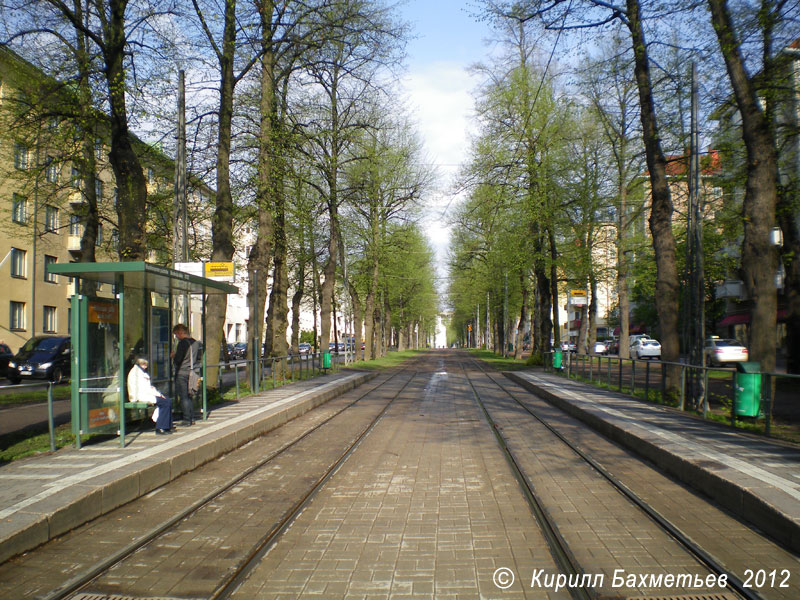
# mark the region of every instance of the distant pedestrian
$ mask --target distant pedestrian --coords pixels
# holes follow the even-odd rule
[[[130,402],[142,402],[156,405],[156,435],[172,434],[172,402],[153,386],[148,371],[148,360],[143,357],[137,357],[127,377],[127,384],[128,398]]]
[[[189,392],[189,372],[194,361],[192,354],[192,347],[196,340],[190,336],[187,326],[183,324],[178,324],[173,327],[172,333],[179,341],[172,355],[173,368],[176,391],[181,403],[183,417],[182,426],[191,426],[194,420],[193,415],[193,400]]]

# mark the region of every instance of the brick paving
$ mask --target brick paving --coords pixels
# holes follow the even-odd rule
[[[532,590],[527,581],[535,568],[555,572],[555,566],[530,510],[508,466],[472,397],[453,374],[425,374],[419,375],[421,393],[398,399],[378,426],[300,516],[237,591],[234,598],[391,598],[395,599],[544,598],[569,598],[569,593]],[[493,574],[498,567],[511,568],[518,580],[504,592],[493,584]]]
[[[566,437],[583,449],[642,499],[687,534],[696,543],[742,579],[746,578],[745,570],[788,571],[795,574],[786,588],[774,587],[762,591],[763,597],[785,600],[800,598],[800,562],[795,554],[781,547],[690,488],[677,482],[631,452],[615,444],[581,422],[508,380],[499,382]],[[647,548],[652,548],[653,541],[645,538]],[[677,560],[665,563],[675,567]]]
[[[535,570],[558,573],[538,526],[461,370],[464,356],[438,352],[415,362],[418,373],[401,373],[385,385],[387,374],[294,420],[260,438],[33,552],[0,565],[0,599],[41,596],[86,566],[135,539],[141,532],[295,438],[372,387],[374,391],[352,408],[245,481],[103,576],[87,591],[130,597],[207,598],[261,536],[276,523],[400,389],[407,385],[376,426],[287,529],[236,592],[236,599],[349,598],[569,598],[567,589],[557,593],[529,585]],[[706,573],[698,564],[578,459],[566,451],[482,375],[475,373],[475,384],[503,434],[587,573],[600,573],[623,567],[627,573]],[[641,496],[652,503],[731,568],[789,569],[792,575],[790,590],[761,590],[767,600],[798,598],[798,559],[637,458],[507,380],[499,379],[587,449]],[[507,591],[497,588],[492,577],[500,566],[510,569],[517,579]],[[615,597],[653,592],[633,588],[601,590]]]

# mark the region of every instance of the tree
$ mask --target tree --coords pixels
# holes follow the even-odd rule
[[[747,151],[747,174],[743,204],[744,222],[744,238],[742,246],[741,269],[743,279],[751,304],[749,345],[751,358],[759,361],[764,371],[773,372],[775,368],[777,306],[777,294],[774,281],[778,263],[777,254],[771,238],[775,222],[778,180],[777,155],[769,114],[776,109],[772,100],[767,100],[767,112],[761,108],[753,79],[748,75],[740,49],[740,44],[726,0],[708,0],[712,21],[733,90],[742,125],[742,137]],[[773,65],[771,37],[780,3],[764,2],[760,16],[764,41],[764,54],[765,70],[770,73]]]

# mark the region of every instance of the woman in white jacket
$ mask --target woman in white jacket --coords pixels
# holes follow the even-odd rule
[[[135,360],[134,365],[129,372],[127,379],[128,402],[141,402],[156,405],[158,413],[156,421],[156,435],[172,434],[172,403],[156,388],[152,385],[149,374],[147,372],[148,362],[146,358],[140,357]]]

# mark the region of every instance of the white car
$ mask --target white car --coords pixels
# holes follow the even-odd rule
[[[707,363],[711,366],[734,362],[743,362],[748,361],[748,349],[743,345],[734,339],[722,339],[717,337],[713,337],[706,340],[704,347],[704,352]]]
[[[594,345],[594,354],[604,354],[608,353],[608,342],[604,341],[596,341]]]
[[[651,358],[660,359],[661,355],[661,345],[657,340],[645,337],[640,337],[632,342],[630,346],[630,355],[632,359],[647,359]]]

